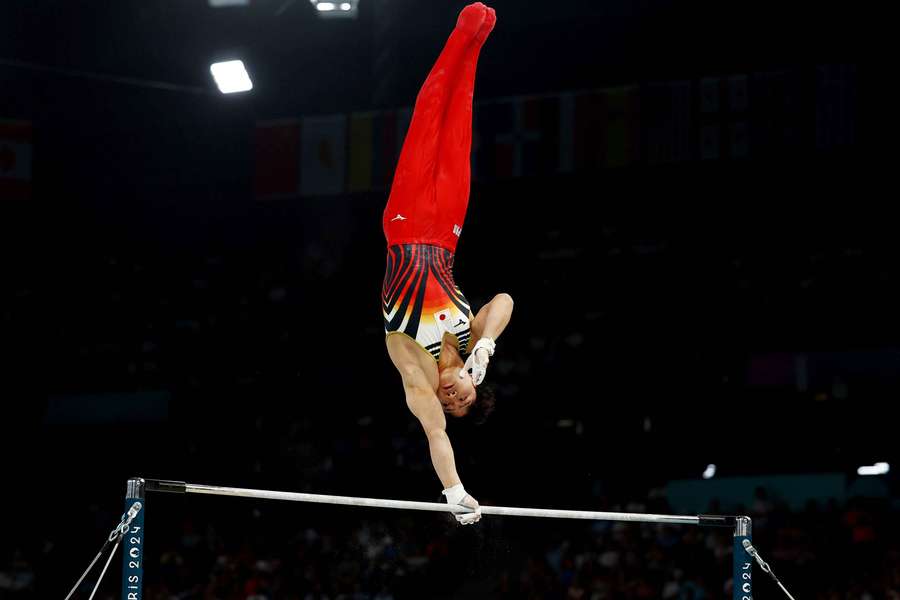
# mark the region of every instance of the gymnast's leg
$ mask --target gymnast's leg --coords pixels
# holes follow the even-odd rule
[[[496,22],[494,9],[488,8],[488,13],[482,27],[465,54],[450,96],[438,140],[437,163],[435,174],[436,201],[438,205],[438,231],[445,244],[455,247],[464,221],[469,198],[471,177],[471,156],[474,88],[477,65],[481,49]]]
[[[460,15],[456,26],[418,94],[411,123],[402,149],[384,216],[385,232],[390,246],[393,240],[412,241],[416,231],[430,230],[429,224],[416,221],[418,202],[435,202],[435,180],[441,136],[451,97],[456,88],[458,77],[468,59],[470,63],[473,47],[481,44],[477,42],[489,13],[487,7],[479,2],[465,7]],[[433,210],[429,210],[423,216],[433,217]]]

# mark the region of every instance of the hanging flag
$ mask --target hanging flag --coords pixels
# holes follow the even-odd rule
[[[560,99],[558,95],[541,97],[521,98],[518,102],[518,135],[520,136],[517,151],[519,163],[514,170],[515,176],[528,176],[554,174],[559,172],[559,139]]]
[[[653,165],[687,161],[691,158],[691,126],[692,93],[690,81],[649,83],[643,90],[641,103],[642,111],[642,118],[646,131],[646,155],[648,164]]]
[[[575,169],[575,144],[576,130],[575,126],[576,104],[577,94],[569,92],[560,95],[560,113],[559,129],[560,133],[559,148],[559,171],[562,173],[572,173]]]
[[[372,190],[386,191],[391,184],[399,153],[400,145],[403,139],[398,131],[397,118],[397,112],[393,111],[377,112],[372,120],[372,137],[373,141],[372,162]]]
[[[722,132],[722,114],[720,110],[721,78],[707,77],[701,79],[699,89],[700,101],[699,108],[700,116],[699,155],[702,160],[712,160],[720,158],[721,150],[720,151]]]
[[[374,127],[375,113],[368,112],[351,114],[349,129],[349,165],[348,192],[362,192],[369,191],[373,188],[374,144]]]
[[[296,120],[282,120],[258,123],[255,134],[255,175],[254,190],[256,199],[268,199],[296,195],[299,190],[300,152],[300,122]]]
[[[700,80],[700,110],[701,114],[714,114],[719,112],[721,103],[720,101],[721,91],[721,79],[716,77],[705,77]]]
[[[346,167],[347,115],[330,115],[326,116],[307,117],[302,120],[301,135],[301,168],[300,187],[301,195],[307,196],[318,195],[333,195],[342,193],[345,188]]]
[[[515,146],[507,140],[514,139],[517,128],[517,115],[512,101],[478,103],[474,108],[475,128],[473,135],[473,177],[478,180],[490,180],[512,176],[515,165]]]
[[[499,179],[557,173],[560,169],[559,131],[560,123],[560,96],[542,97],[520,97],[509,101],[481,104],[476,107],[477,134],[473,150],[476,156],[474,169],[478,178]]]
[[[821,65],[816,68],[816,148],[821,151],[854,144],[856,137],[857,92],[857,71],[855,65]]]
[[[749,94],[748,83],[749,79],[747,75],[741,74],[739,75],[733,75],[728,78],[728,107],[729,111],[736,114],[741,113],[746,113],[749,108]]]
[[[803,121],[801,114],[801,92],[800,79],[797,73],[784,71],[753,73],[750,85],[750,96],[752,107],[750,150],[755,157],[776,158],[791,158],[803,143],[801,138]]]
[[[727,109],[729,114],[728,133],[728,147],[731,158],[745,158],[749,156],[750,146],[750,136],[748,116],[750,104],[749,93],[749,78],[745,75],[733,75],[728,78],[728,98]]]
[[[0,199],[9,200],[26,200],[31,197],[32,187],[32,123],[25,121],[0,120]]]
[[[748,79],[746,75],[734,75],[727,78],[709,77],[700,79],[699,90],[699,155],[702,160],[713,160],[723,158],[746,158],[749,153],[749,127],[747,121],[747,113],[749,104],[748,89]]]
[[[640,89],[636,86],[623,86],[576,95],[573,100],[573,110],[571,142],[573,146],[572,163],[576,169],[588,169],[621,167],[637,163],[640,159],[641,152],[640,107]]]
[[[731,157],[736,159],[749,157],[750,151],[750,132],[748,122],[743,120],[733,122],[729,124],[728,137],[728,143]]]
[[[611,88],[603,91],[606,111],[606,146],[602,164],[607,167],[618,167],[627,166],[639,162],[641,151],[640,104],[640,88],[634,85]]]

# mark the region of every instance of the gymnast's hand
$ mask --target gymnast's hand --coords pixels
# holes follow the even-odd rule
[[[477,386],[483,382],[486,373],[490,358],[494,354],[495,345],[494,340],[490,338],[481,338],[476,344],[472,352],[466,362],[462,371],[460,371],[460,378],[464,378],[466,371],[470,374],[474,385]]]
[[[463,525],[468,525],[478,522],[481,518],[481,509],[479,503],[470,495],[465,490],[461,483],[446,489],[442,493],[447,499],[448,504],[459,505],[471,510],[473,512],[459,513],[454,513],[454,516],[459,523]]]

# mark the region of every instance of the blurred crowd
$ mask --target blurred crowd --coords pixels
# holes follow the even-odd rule
[[[732,539],[729,531],[683,527],[600,522],[547,524],[487,517],[475,527],[463,529],[441,515],[381,515],[369,511],[345,513],[343,508],[312,510],[318,520],[263,505],[241,506],[236,510],[182,516],[149,530],[144,567],[146,600],[385,600],[413,598],[468,598],[590,600],[633,599],[699,600],[731,598]],[[900,597],[900,548],[897,544],[897,514],[885,505],[855,500],[844,506],[810,504],[803,512],[790,511],[777,502],[757,501],[750,512],[755,516],[755,545],[795,596],[817,600],[895,600]],[[42,548],[5,556],[0,573],[0,596],[22,600],[45,597],[75,576],[87,553],[60,564],[48,539]],[[614,510],[667,512],[668,506],[658,489],[645,501],[597,507]],[[756,597],[778,597],[780,592],[758,568],[754,571]],[[97,598],[117,598],[119,582],[114,567]],[[80,587],[81,594],[89,595],[93,577]]]

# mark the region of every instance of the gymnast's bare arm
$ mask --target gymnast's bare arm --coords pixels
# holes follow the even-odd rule
[[[435,391],[438,385],[438,371],[433,359],[411,340],[404,335],[390,335],[386,341],[390,357],[401,375],[408,408],[418,419],[428,440],[432,462],[437,475],[446,490],[461,483],[456,468],[453,450],[446,432],[446,417]]]
[[[500,293],[479,310],[478,314],[471,321],[472,336],[469,347],[473,348],[482,337],[496,340],[505,329],[510,321],[514,305],[512,297],[506,293]]]

